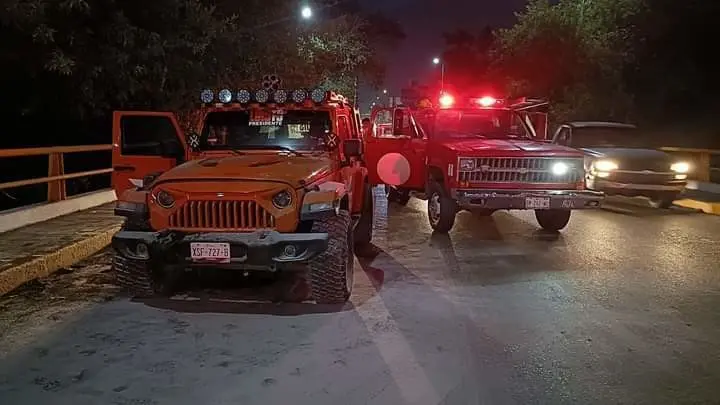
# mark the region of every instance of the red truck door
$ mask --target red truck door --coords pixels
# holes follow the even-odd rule
[[[187,147],[183,136],[173,113],[165,112],[115,111],[113,114],[112,185],[118,197],[126,190],[142,186],[144,176],[154,172],[163,172],[186,160]]]
[[[365,160],[368,170],[368,178],[371,185],[386,184],[409,189],[424,189],[426,178],[425,170],[426,164],[427,140],[423,132],[415,122],[409,109],[401,107],[375,109],[371,115],[372,130],[370,134],[364,138],[365,148]]]

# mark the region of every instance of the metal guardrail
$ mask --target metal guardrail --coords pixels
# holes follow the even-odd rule
[[[114,170],[112,168],[100,169],[66,174],[64,168],[64,158],[65,154],[86,152],[107,151],[112,150],[112,145],[105,145],[64,146],[52,147],[45,147],[10,149],[0,149],[0,158],[11,158],[48,155],[48,176],[46,177],[0,183],[0,191],[13,188],[46,183],[48,184],[47,197],[47,202],[55,202],[67,199],[66,180],[110,173]]]
[[[693,163],[693,169],[690,175],[691,179],[703,182],[711,182],[714,176],[720,175],[720,167],[713,167],[711,159],[712,155],[720,155],[720,150],[691,148],[666,147],[662,147],[661,150],[683,158]]]

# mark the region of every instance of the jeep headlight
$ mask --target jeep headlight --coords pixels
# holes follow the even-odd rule
[[[617,163],[611,160],[598,160],[593,163],[593,167],[598,171],[603,172],[607,172],[615,170],[617,170],[619,167]]]
[[[690,167],[689,163],[685,162],[676,162],[671,165],[671,170],[674,172],[681,174],[685,174],[689,172],[690,171]]]
[[[554,175],[561,176],[567,174],[570,168],[568,164],[564,162],[556,162],[551,165],[551,170]]]
[[[273,196],[272,201],[273,205],[277,208],[282,209],[286,208],[291,205],[292,201],[292,196],[289,191],[283,190]]]
[[[155,198],[158,204],[159,205],[164,208],[168,209],[173,207],[175,203],[175,199],[172,195],[165,191],[161,190],[156,194]]]
[[[475,169],[475,159],[460,159],[459,162],[459,170],[462,171],[470,171]]]

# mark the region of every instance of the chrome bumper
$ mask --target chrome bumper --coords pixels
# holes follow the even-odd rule
[[[592,177],[587,179],[587,187],[592,190],[601,191],[638,191],[641,195],[643,191],[652,192],[681,192],[685,189],[686,181],[681,181],[662,184],[648,184],[626,183],[616,182]]]
[[[604,197],[604,193],[595,191],[583,190],[497,190],[472,189],[452,189],[451,194],[461,208],[512,209],[583,209],[599,207],[600,203]]]

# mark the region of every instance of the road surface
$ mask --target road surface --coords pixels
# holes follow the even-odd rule
[[[357,261],[356,287],[350,304],[340,310],[301,304],[246,304],[230,292],[196,292],[170,300],[135,303],[118,294],[109,276],[106,254],[0,301],[0,404],[24,405],[141,404],[203,405],[302,404],[324,405],[481,404],[720,404],[720,218],[679,210],[657,210],[630,205],[575,214],[568,228],[558,236],[539,233],[531,212],[497,213],[489,219],[462,212],[451,236],[432,236],[421,201],[413,199],[407,207],[377,206],[376,257]]]

